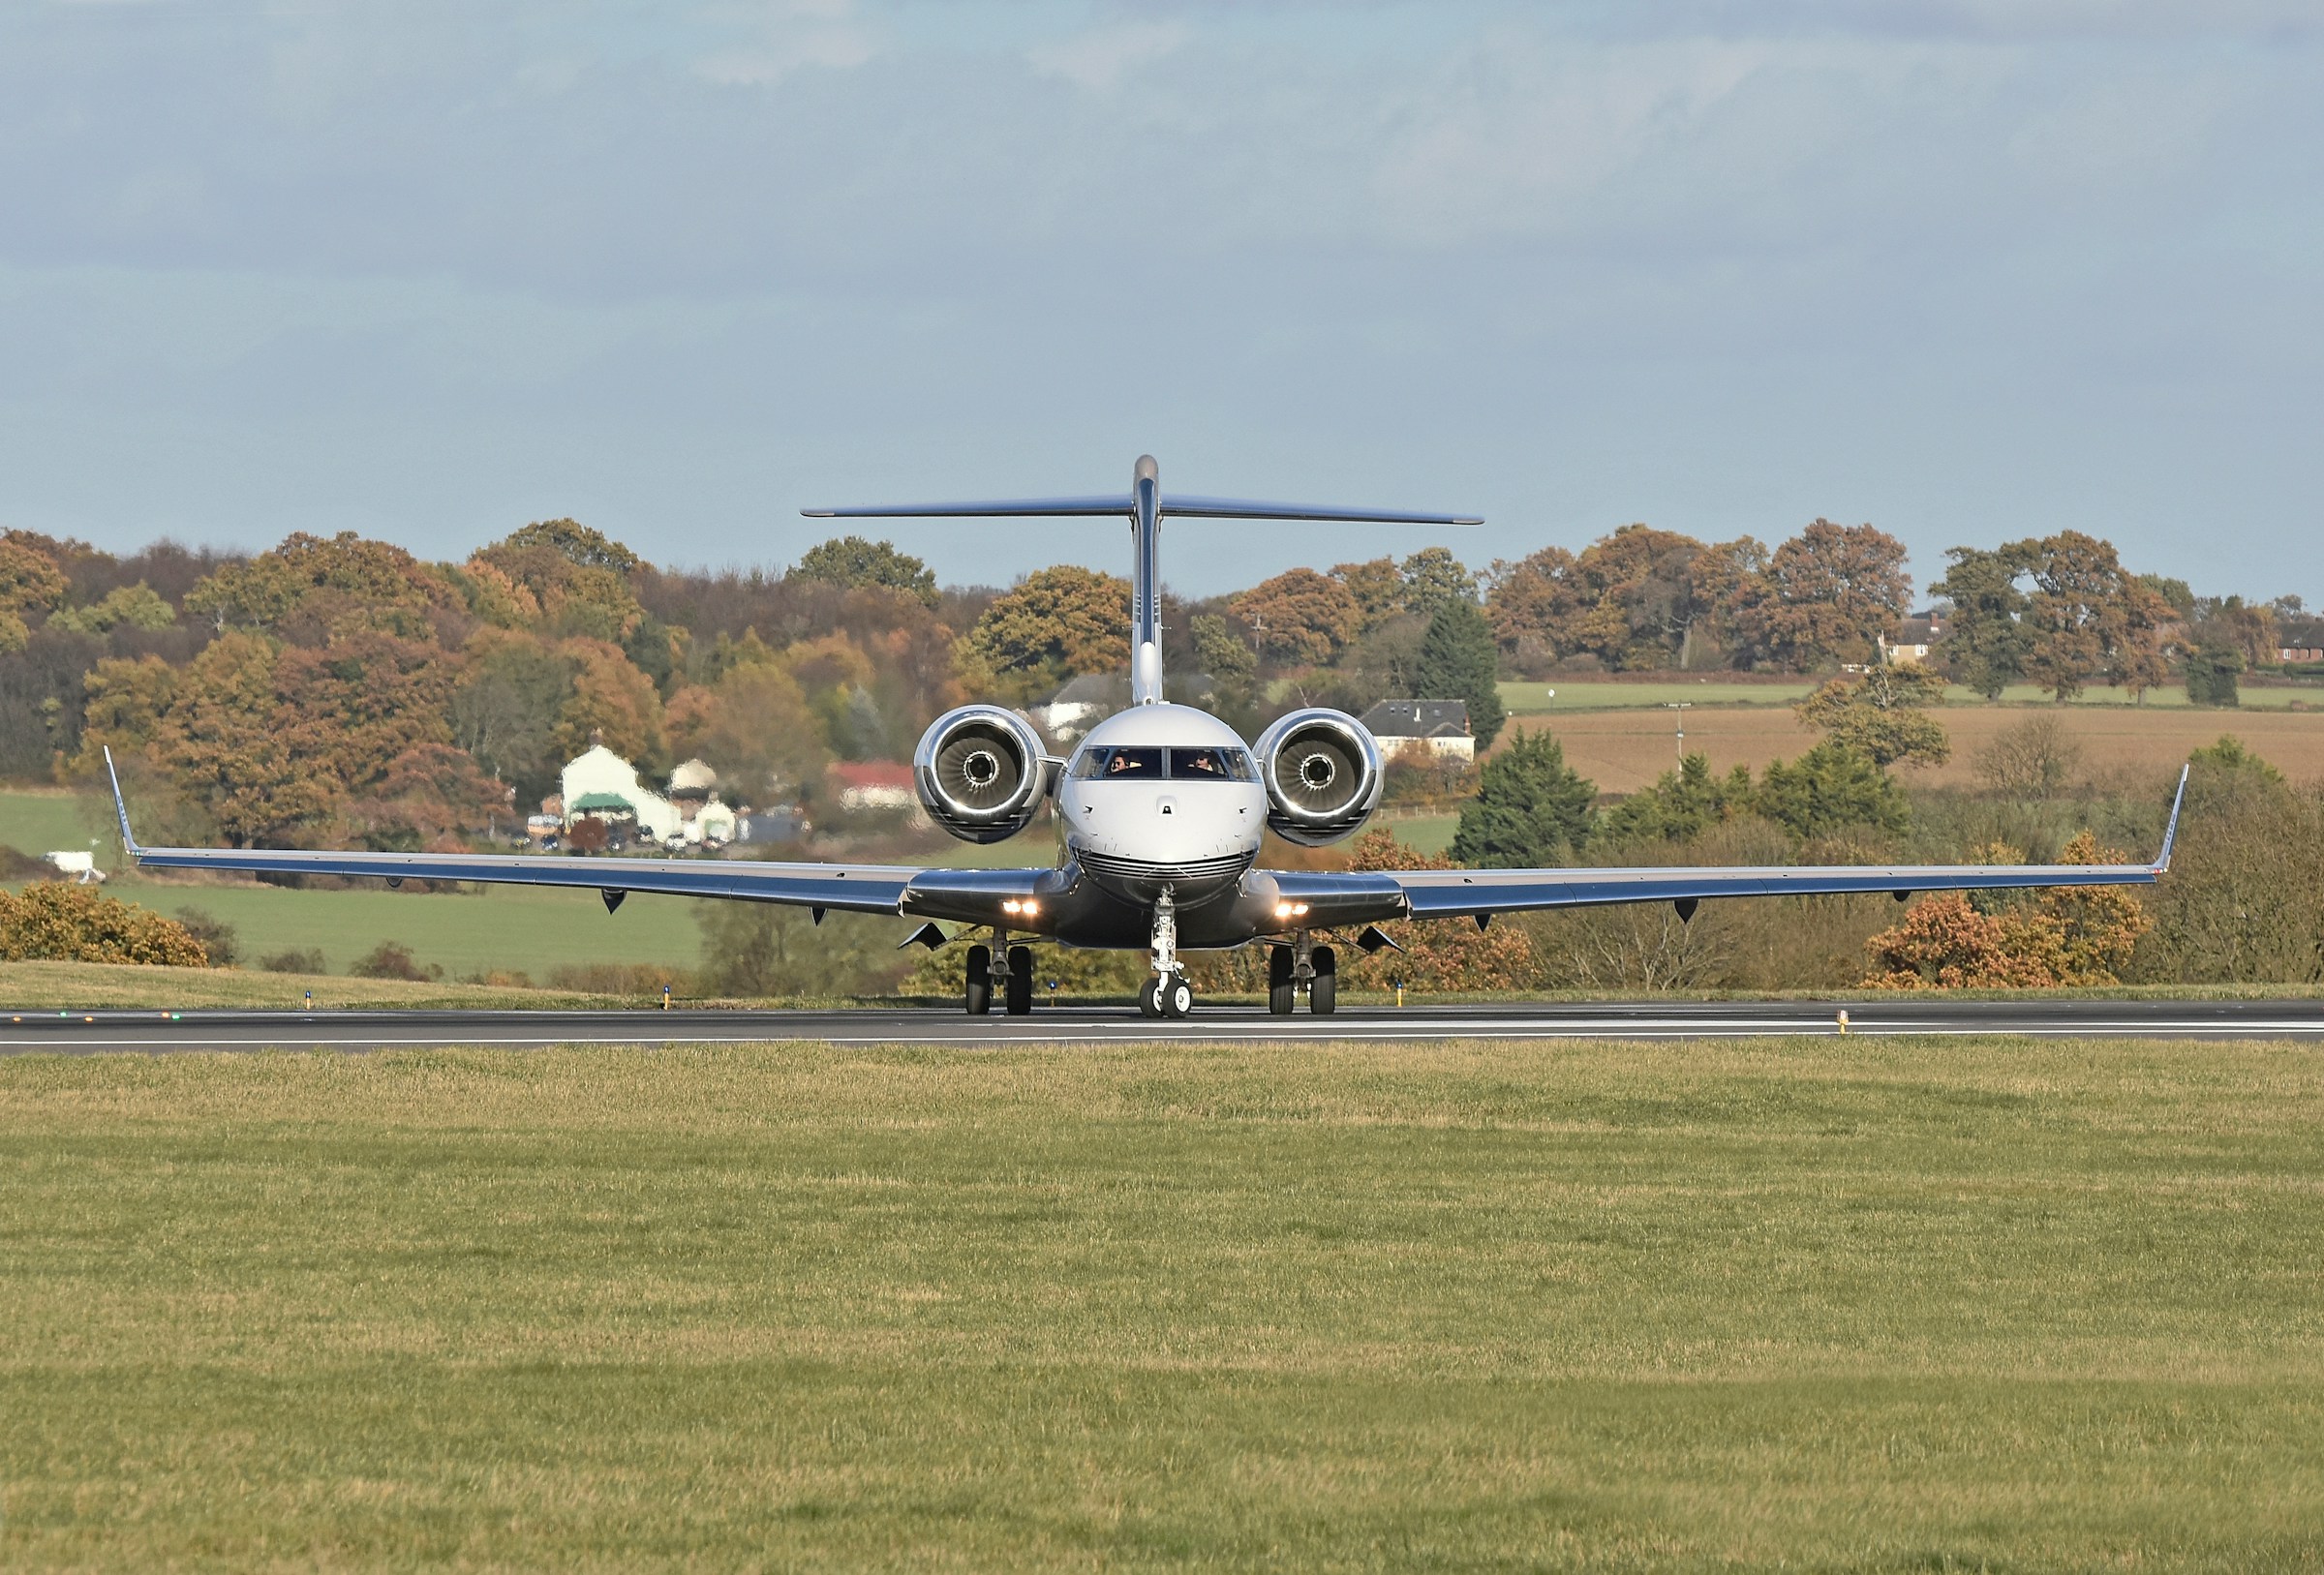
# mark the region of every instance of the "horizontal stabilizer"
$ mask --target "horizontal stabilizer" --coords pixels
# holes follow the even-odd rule
[[[1469,526],[1482,525],[1482,517],[1435,512],[1365,508],[1164,494],[1159,499],[1158,515],[1163,518],[1198,518]],[[1137,504],[1130,495],[932,502],[801,510],[809,518],[1002,518],[1134,516]]]

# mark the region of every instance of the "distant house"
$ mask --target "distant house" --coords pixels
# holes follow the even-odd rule
[[[1079,738],[1105,717],[1128,706],[1129,700],[1127,678],[1117,675],[1085,675],[1071,680],[1034,710],[1034,719],[1053,736],[1064,741]]]
[[[2278,661],[2285,663],[2324,662],[2324,621],[2302,620],[2285,621],[2278,629]]]
[[[839,790],[838,797],[841,807],[850,810],[912,809],[918,804],[911,770],[907,765],[891,762],[838,763],[830,768],[830,776]]]
[[[1361,724],[1373,735],[1384,754],[1391,756],[1409,746],[1419,745],[1437,758],[1474,759],[1475,743],[1465,701],[1400,699],[1380,701],[1360,718]]]
[[[1881,661],[1887,665],[1910,665],[1925,662],[1944,632],[1942,615],[1933,609],[1901,621],[1893,631],[1879,638]]]
[[[568,829],[577,818],[592,817],[608,820],[631,819],[641,834],[665,843],[681,835],[684,819],[676,803],[646,787],[632,765],[600,743],[596,743],[563,769],[560,779],[564,822]]]

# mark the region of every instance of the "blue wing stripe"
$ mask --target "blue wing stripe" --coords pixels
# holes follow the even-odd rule
[[[911,866],[851,866],[727,861],[667,861],[571,857],[140,848],[134,854],[141,867],[226,870],[258,873],[320,874],[398,880],[412,879],[552,886],[757,900],[891,915],[899,913],[911,881],[923,872]]]

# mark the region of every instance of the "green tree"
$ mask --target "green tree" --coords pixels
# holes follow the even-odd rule
[[[1909,825],[1909,809],[1902,791],[1866,754],[1850,745],[1828,738],[1792,762],[1773,761],[1764,770],[1755,803],[1758,812],[1803,840],[1861,830],[1900,836]]]
[[[453,742],[476,760],[482,768],[516,788],[520,807],[527,811],[555,789],[565,759],[555,738],[559,714],[571,691],[574,664],[532,633],[488,627],[472,636],[447,709]]]
[[[1403,610],[1418,618],[1432,619],[1441,608],[1454,601],[1475,601],[1478,576],[1461,564],[1450,549],[1435,545],[1410,555],[1400,566]]]
[[[1442,604],[1431,619],[1417,654],[1412,675],[1416,699],[1465,700],[1472,731],[1479,749],[1488,748],[1506,721],[1498,692],[1498,652],[1491,629],[1478,606],[1468,599],[1452,599]]]
[[[1594,828],[1596,786],[1566,764],[1561,745],[1551,734],[1517,732],[1509,747],[1487,761],[1483,770],[1478,798],[1463,809],[1450,854],[1459,864],[1495,867],[1541,867],[1559,863],[1585,845]]]
[[[901,591],[932,607],[938,601],[934,575],[919,558],[900,553],[888,539],[873,542],[856,534],[830,539],[807,551],[791,573],[798,579],[855,589],[877,587]]]
[[[1952,612],[1937,655],[1945,672],[1955,681],[1993,700],[2023,677],[2032,633],[2022,622],[2030,602],[2016,583],[2028,567],[2029,544],[2020,542],[1990,551],[1966,547],[1947,550],[1951,567],[1929,590],[1951,604]]]
[[[1941,765],[1950,758],[1950,742],[1943,727],[1925,709],[1942,704],[1945,684],[1942,675],[1916,665],[1893,666],[1882,664],[1858,678],[1831,680],[1794,708],[1796,716],[1832,739],[1856,747],[1882,768],[1897,764]]]
[[[1685,756],[1678,771],[1662,773],[1655,784],[1625,799],[1607,813],[1599,833],[1603,840],[1624,844],[1689,841],[1706,830],[1753,810],[1756,793],[1748,766],[1738,765],[1726,776],[1713,775],[1706,755],[1692,753]]]
[[[2234,708],[2240,705],[2239,676],[2247,665],[2242,651],[2224,640],[2204,639],[2188,651],[2185,661],[2186,689],[2190,702],[2197,705]]]

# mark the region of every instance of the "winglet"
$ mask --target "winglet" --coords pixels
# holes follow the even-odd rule
[[[2167,824],[2159,854],[2152,867],[2156,876],[2167,872],[2170,863],[2180,814],[2191,769],[2191,765],[2184,765]]]
[[[115,802],[119,831],[125,853],[134,861],[139,859],[143,851],[135,839],[118,776],[108,746],[104,747],[104,756]]]

